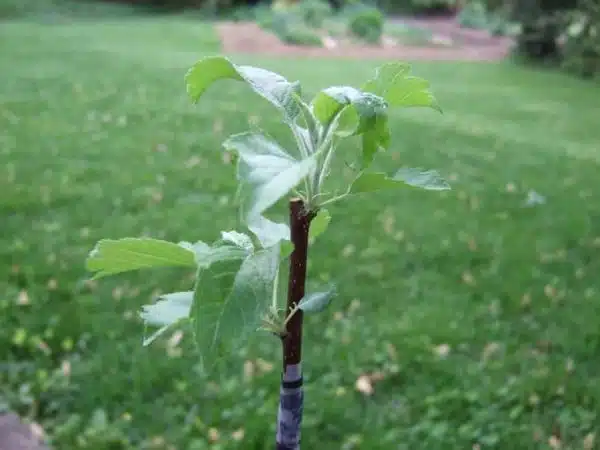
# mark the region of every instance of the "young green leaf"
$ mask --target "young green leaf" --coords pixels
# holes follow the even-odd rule
[[[94,279],[123,272],[149,268],[174,266],[185,267],[195,267],[194,253],[183,246],[171,242],[149,238],[124,238],[119,240],[105,239],[99,241],[89,255],[86,261],[86,269],[92,272],[96,272]]]
[[[387,103],[383,98],[372,93],[361,91],[351,87],[342,86],[329,88],[318,93],[313,100],[312,104],[315,115],[319,121],[326,125],[337,117],[337,123],[336,134],[341,137],[356,135],[361,135],[362,141],[362,149],[361,168],[365,168],[370,165],[377,151],[388,149],[390,142],[390,134],[387,117]]]
[[[277,143],[261,134],[249,132],[232,135],[223,145],[229,150],[234,150],[239,154],[238,173],[238,178],[242,181],[251,185],[252,189],[252,196],[250,210],[247,217],[255,217],[260,215],[302,181],[315,166],[316,162],[314,154],[302,160],[297,160],[284,151]]]
[[[143,305],[140,314],[146,325],[159,326],[160,328],[150,336],[144,339],[143,345],[146,346],[153,342],[158,337],[170,327],[181,320],[189,317],[192,305],[194,292],[192,291],[179,292],[163,295],[153,304]]]
[[[376,71],[375,78],[369,81],[363,86],[363,90],[375,94],[384,98],[390,107],[429,107],[442,112],[433,94],[430,90],[430,86],[427,80],[417,77],[409,75],[410,71],[410,66],[403,63],[388,63],[379,67]]]
[[[199,271],[195,289],[194,302],[191,312],[195,338],[203,357],[209,359],[217,354],[221,345],[227,345],[236,340],[245,338],[249,332],[256,329],[264,312],[268,309],[279,262],[279,246],[276,245],[267,249],[261,250],[242,260],[230,260],[216,262],[208,268]]]
[[[397,173],[395,177],[392,178],[381,172],[373,173],[362,172],[353,182],[348,193],[355,194],[390,189],[394,189],[401,188],[407,185],[420,188],[427,190],[447,190],[451,188],[446,181],[435,171],[429,171],[423,172],[416,169],[403,169]]]
[[[368,126],[362,135],[362,151],[361,168],[364,169],[368,167],[372,163],[376,153],[379,151],[383,151],[390,147],[391,135],[388,124],[388,119],[386,115],[378,115],[368,120],[369,122]]]
[[[410,77],[398,78],[388,90],[386,97],[390,106],[407,107],[428,107],[436,110],[441,113],[442,111],[433,94],[429,89],[430,85],[428,81],[419,77],[409,76]]]
[[[251,239],[248,235],[234,231],[230,231],[228,232],[221,232],[223,242],[230,243],[244,250],[248,254],[255,252],[253,243]]]
[[[359,127],[361,118],[359,116],[355,108],[351,105],[347,105],[341,109],[337,117],[337,125],[335,129],[335,135],[342,138],[352,136],[356,133],[356,131]]]
[[[244,259],[227,259],[216,261],[209,266],[199,269],[194,289],[194,299],[191,312],[191,319],[195,341],[202,355],[207,361],[217,353],[220,340],[229,340],[236,336],[241,320],[234,313],[240,305],[235,305],[236,309],[231,310],[230,297],[233,287],[234,281]]]
[[[249,87],[256,93],[267,100],[282,112],[287,121],[291,121],[298,116],[300,109],[294,97],[300,94],[300,84],[296,82],[291,83],[282,76],[276,73],[261,68],[250,66],[239,66],[234,64],[227,58],[220,56],[210,56],[202,59],[195,63],[188,71],[185,76],[185,80],[188,94],[193,101],[197,102],[202,95],[211,85],[220,80],[229,79],[246,82]]]
[[[197,266],[205,268],[218,261],[233,260],[239,260],[244,258],[254,251],[252,244],[252,248],[234,243],[229,240],[222,239],[210,245],[200,241],[192,246],[194,253]],[[230,232],[221,232],[226,238]]]
[[[331,220],[331,215],[327,209],[320,209],[315,217],[312,219],[310,228],[309,229],[309,240],[315,240],[319,236],[326,231]]]
[[[294,246],[291,241],[281,241],[280,244],[280,257],[281,259],[289,257],[293,252],[294,248]]]
[[[362,86],[362,90],[366,92],[370,92],[381,97],[385,98],[388,89],[394,82],[397,77],[409,75],[411,69],[410,65],[406,63],[396,62],[389,63],[386,63],[376,68],[374,77]]]
[[[247,226],[250,231],[257,237],[263,248],[269,247],[281,241],[290,241],[290,231],[289,226],[284,223],[276,223],[261,215],[253,217],[249,218]]]
[[[261,244],[262,248],[267,248],[279,244],[280,248],[280,259],[288,257],[292,252],[294,248],[290,240],[291,239],[289,226],[283,223],[277,223],[272,221],[261,215],[249,218],[248,223],[248,228],[257,238]]]
[[[317,120],[309,106],[298,96],[295,96],[296,103],[297,103],[300,109],[301,115],[304,119],[305,125],[306,123],[306,128],[295,125],[298,129],[302,130],[301,134],[312,138],[312,140],[309,139],[311,147],[315,148],[317,144],[318,134],[318,125]]]
[[[332,286],[327,290],[322,292],[310,293],[304,296],[298,305],[298,309],[302,310],[304,312],[319,312],[325,309],[330,303],[336,294],[336,290],[334,286]]]
[[[390,147],[391,137],[388,122],[388,118],[386,114],[381,114],[362,119],[362,121],[355,109],[350,106],[345,106],[339,115],[335,135],[342,137],[346,137],[356,135],[361,135],[362,152],[359,165],[361,169],[366,169],[372,162],[377,152],[386,150]]]
[[[352,105],[356,111],[361,120],[385,113],[387,105],[384,99],[371,93],[361,91],[355,88],[348,86],[338,86],[325,89],[319,92],[312,101],[312,107],[315,117],[323,124],[327,126],[345,106]],[[358,130],[358,134],[363,130]]]

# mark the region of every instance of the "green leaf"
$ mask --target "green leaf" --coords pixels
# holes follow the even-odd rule
[[[293,251],[294,247],[290,240],[291,239],[289,226],[283,223],[277,223],[272,221],[261,215],[251,218],[248,222],[248,227],[253,234],[257,237],[263,248],[267,248],[279,244],[280,246],[280,259],[288,257]]]
[[[447,190],[451,188],[446,181],[435,171],[421,171],[417,169],[402,169],[392,178],[381,172],[373,173],[362,172],[353,182],[348,193],[355,194],[390,189],[394,189],[401,188],[407,185],[428,190]]]
[[[342,138],[347,137],[354,135],[359,127],[360,123],[360,118],[355,108],[351,105],[346,105],[340,112],[337,119],[337,126],[335,130],[336,135]]]
[[[362,153],[361,168],[364,169],[368,167],[372,162],[377,152],[381,150],[385,150],[389,147],[391,139],[391,134],[389,129],[387,116],[383,115],[379,115],[369,119],[370,124],[366,130],[362,135]]]
[[[303,118],[306,124],[307,128],[304,128],[294,124],[293,126],[297,128],[299,132],[303,137],[306,142],[310,141],[310,148],[316,148],[318,135],[318,127],[317,120],[309,106],[298,96],[295,96],[295,99],[300,109]],[[312,136],[312,140],[310,139]]]
[[[294,248],[294,246],[291,241],[281,241],[280,246],[280,257],[281,259],[289,257],[293,252]]]
[[[269,305],[279,262],[279,246],[277,245],[250,255],[242,261],[238,260],[219,261],[205,269],[201,269],[197,279],[192,310],[192,318],[195,338],[204,358],[208,360],[218,355],[222,347],[244,338],[259,325],[262,315]]]
[[[237,260],[245,258],[250,253],[253,251],[253,244],[251,249],[239,245],[222,239],[210,245],[200,241],[193,245],[192,249],[194,252],[196,264],[200,267],[208,267],[214,263],[219,261],[232,260]],[[225,236],[227,237],[227,232],[224,232]]]
[[[221,339],[231,339],[236,336],[240,320],[232,320],[233,312],[230,305],[230,298],[235,278],[244,260],[240,259],[228,259],[213,262],[210,266],[199,269],[194,290],[194,299],[191,314],[191,318],[195,341],[203,357],[210,358],[218,352]]]
[[[106,276],[134,270],[158,267],[178,266],[183,267],[195,267],[194,253],[183,246],[171,242],[149,238],[124,238],[118,240],[106,239],[99,241],[89,255],[86,261],[86,269],[95,273],[94,280]]]
[[[246,82],[253,91],[271,103],[283,113],[286,120],[290,121],[298,116],[300,109],[295,99],[300,93],[300,84],[296,82],[291,83],[282,76],[278,74],[264,69],[246,65],[240,66],[234,64],[227,58],[220,56],[210,56],[202,59],[195,63],[188,71],[185,76],[187,93],[195,103],[211,85],[220,80],[229,79]]]
[[[349,105],[353,106],[359,116],[362,120],[376,115],[385,114],[387,105],[383,98],[368,92],[363,92],[355,88],[348,86],[334,86],[323,90],[318,93],[311,103],[315,117],[324,125],[329,124],[344,107]]]
[[[297,141],[298,145],[302,147],[301,154],[308,155],[315,151],[315,144],[310,133],[307,129],[296,124],[291,124],[292,131],[300,138]]]
[[[309,230],[309,239],[313,240],[325,232],[331,220],[331,215],[327,209],[320,209],[316,215],[311,222]]]
[[[297,308],[305,312],[319,312],[325,309],[330,303],[336,294],[336,290],[334,286],[331,286],[328,290],[321,292],[312,293],[305,295],[299,303]]]
[[[248,228],[257,238],[263,248],[269,247],[276,244],[281,241],[290,241],[290,231],[289,226],[283,223],[277,223],[272,221],[261,215],[252,217],[248,222]]]
[[[411,69],[409,64],[398,62],[393,62],[391,63],[386,63],[376,68],[375,73],[375,77],[363,85],[362,90],[385,98],[389,86],[392,85],[397,77],[408,75]]]
[[[238,171],[238,178],[243,182],[249,184],[252,189],[250,210],[247,217],[255,217],[260,215],[300,183],[315,166],[316,162],[314,155],[302,160],[297,160],[284,151],[277,143],[261,134],[252,132],[247,132],[231,136],[223,145],[226,149],[235,151],[239,154]]]
[[[140,314],[141,317],[147,325],[158,326],[161,327],[150,336],[144,339],[143,345],[147,346],[174,324],[189,317],[192,305],[194,293],[193,291],[187,291],[185,292],[178,292],[164,295],[159,297],[158,301],[153,304],[143,305]]]
[[[390,106],[407,107],[429,107],[438,111],[442,112],[441,108],[433,94],[429,89],[430,84],[427,80],[413,76],[399,79],[390,87],[386,96]]]
[[[356,135],[362,135],[362,149],[361,168],[365,168],[370,165],[377,151],[388,149],[390,142],[390,134],[387,117],[387,102],[381,97],[369,92],[363,92],[352,87],[343,86],[327,88],[316,95],[312,103],[315,116],[325,125],[337,118],[336,134],[341,137]]]
[[[425,79],[409,75],[411,69],[409,65],[402,63],[388,63],[379,67],[376,71],[375,78],[369,81],[363,86],[363,90],[374,94],[383,97],[391,107],[429,107],[441,111],[436,99],[431,91],[429,82]]]
[[[230,243],[244,250],[248,254],[255,252],[253,243],[251,239],[248,235],[234,231],[230,231],[228,232],[221,232],[223,242]]]

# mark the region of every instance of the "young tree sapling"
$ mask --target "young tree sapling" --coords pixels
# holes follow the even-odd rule
[[[265,330],[281,338],[283,351],[282,381],[277,423],[276,449],[299,449],[303,402],[302,377],[302,334],[303,314],[322,311],[336,294],[332,285],[318,292],[305,293],[308,242],[325,231],[332,217],[324,207],[362,193],[403,188],[410,186],[431,190],[446,190],[450,187],[436,172],[403,168],[392,175],[368,170],[376,154],[390,147],[388,112],[391,107],[427,107],[440,110],[426,80],[410,75],[410,67],[402,63],[387,63],[376,69],[375,76],[359,89],[348,86],[334,86],[322,90],[308,103],[303,99],[300,82],[290,82],[279,74],[257,67],[236,65],[221,55],[201,59],[189,69],[185,77],[188,96],[195,102],[217,81],[229,79],[243,82],[275,107],[294,137],[295,152],[289,152],[272,139],[258,132],[246,132],[230,136],[223,144],[224,148],[237,154],[237,177],[241,187],[244,224],[251,234],[225,230],[215,242],[171,242],[149,238],[102,239],[98,242],[86,261],[87,267],[97,278],[139,269],[173,266],[196,269],[196,279],[193,290],[162,295],[156,302],[144,306],[140,314],[145,324],[159,328],[142,342],[146,346],[168,329],[184,322],[191,324],[195,341],[203,360],[209,362],[217,357],[225,345],[241,341],[256,329]],[[361,148],[359,157],[351,164],[357,175],[343,193],[326,193],[323,188],[341,141],[349,137],[359,137]],[[293,196],[289,201],[289,225],[272,221],[265,216],[266,211],[292,191]],[[287,301],[282,305],[277,291],[281,261],[288,256],[290,263]]]

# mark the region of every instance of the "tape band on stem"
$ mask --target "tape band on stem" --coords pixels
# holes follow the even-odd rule
[[[277,450],[299,450],[301,424],[303,408],[303,381],[300,364],[296,365],[290,365],[286,367],[286,371],[282,376],[280,392],[280,402],[278,411],[277,444]]]

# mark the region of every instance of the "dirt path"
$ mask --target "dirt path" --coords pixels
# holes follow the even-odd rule
[[[231,54],[242,53],[297,57],[311,57],[365,59],[392,59],[446,61],[499,61],[508,55],[511,43],[510,39],[491,36],[487,33],[476,30],[466,30],[461,28],[451,19],[418,20],[392,19],[397,22],[426,29],[441,37],[449,38],[460,45],[451,47],[411,46],[398,44],[393,46],[341,45],[334,48],[298,46],[285,44],[272,34],[263,30],[256,23],[230,22],[217,24],[217,31],[221,40],[223,52]]]

